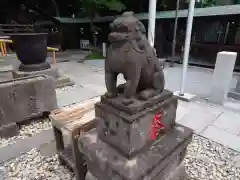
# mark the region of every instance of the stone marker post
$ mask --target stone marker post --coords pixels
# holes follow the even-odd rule
[[[102,43],[103,54],[102,52],[103,57],[106,57],[106,52],[107,46],[106,48],[106,43],[104,43],[106,42]]]
[[[234,99],[239,100],[240,100],[240,76],[238,76],[237,79],[236,87],[230,90],[232,91],[228,93],[228,96]]]
[[[212,102],[218,104],[223,104],[227,96],[232,78],[234,67],[237,55],[237,53],[236,52],[232,52],[222,51],[217,54],[217,57],[214,71],[210,93],[209,99],[211,103]]]
[[[236,87],[236,92],[240,93],[240,76],[238,76],[238,79]]]

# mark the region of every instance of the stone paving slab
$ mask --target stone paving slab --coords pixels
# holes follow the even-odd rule
[[[198,133],[202,132],[205,128],[213,123],[218,117],[222,112],[220,110],[219,112],[215,111],[209,107],[207,106],[203,107],[200,105],[196,103],[192,103],[188,113],[181,119],[178,121],[177,122],[194,130],[194,132],[198,134]]]
[[[86,87],[80,87],[76,88],[71,89],[73,90],[68,91],[58,92],[57,95],[58,106],[61,107],[66,106],[72,104],[78,103],[84,100],[86,100],[100,95],[102,94],[98,94],[98,92]]]
[[[220,129],[224,130],[233,134],[238,135],[240,134],[240,114],[232,112],[226,112],[222,114],[219,116],[220,117],[216,119],[212,125]]]
[[[182,119],[183,119],[185,115],[189,113],[190,109],[190,108],[187,103],[186,103],[182,101],[178,101],[178,104],[176,116],[176,122],[178,122]]]
[[[201,133],[199,134],[205,137],[223,145],[239,152],[240,152],[240,136],[238,136],[223,130],[213,126],[209,126]]]
[[[176,119],[177,123],[181,124],[194,129],[195,133],[196,133],[216,142],[224,145],[232,149],[240,152],[240,114],[231,110],[225,108],[221,106],[210,105],[204,102],[198,103],[200,102],[194,102],[188,103],[179,101],[179,105],[177,111],[177,115]]]

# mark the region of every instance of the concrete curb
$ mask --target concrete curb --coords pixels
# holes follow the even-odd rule
[[[45,130],[34,136],[27,138],[18,140],[16,143],[2,148],[0,148],[0,164],[4,163],[5,162],[29,151],[32,149],[36,148],[37,149],[41,148],[44,144],[48,144],[53,141],[54,141],[53,130],[51,129],[47,130]]]

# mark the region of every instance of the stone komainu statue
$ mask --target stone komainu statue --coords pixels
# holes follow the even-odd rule
[[[124,85],[124,97],[127,99],[133,97],[137,93],[139,93],[147,89],[154,89],[154,91],[160,93],[163,91],[165,82],[162,68],[153,48],[151,47],[146,38],[146,30],[143,24],[135,17],[133,12],[125,12],[113,22],[110,26],[111,31],[108,37],[110,44],[107,54],[107,57],[105,63],[105,78],[107,90],[107,97],[113,97],[117,96],[117,89],[116,85],[117,79],[118,74],[123,74],[126,81]]]

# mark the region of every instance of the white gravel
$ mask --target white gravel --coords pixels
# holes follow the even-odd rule
[[[240,180],[240,153],[236,152],[216,143],[196,135],[195,134],[193,142],[188,146],[188,151],[187,156],[185,160],[185,165],[190,179],[195,180]]]
[[[31,137],[39,133],[44,130],[47,130],[52,128],[51,122],[47,117],[46,119],[35,121],[33,121],[29,124],[24,125],[20,126],[20,130],[19,135],[11,137],[12,138],[0,138],[0,148],[16,143],[17,140],[22,139],[29,137]]]
[[[7,163],[1,168],[4,173],[4,179],[11,180],[75,180],[74,175],[67,169],[62,166],[59,165],[56,155],[47,158],[42,156],[39,152],[34,149],[29,152]]]
[[[238,153],[206,139],[195,135],[193,141],[189,146],[187,156],[185,160],[185,164],[188,175],[190,180],[236,180],[240,179],[240,153]],[[4,164],[2,168],[0,166],[0,171],[5,171],[8,180],[41,180],[45,179],[62,180],[75,180],[72,173],[58,163],[56,155],[49,158],[45,158],[39,153],[35,150],[33,150],[5,164]]]

